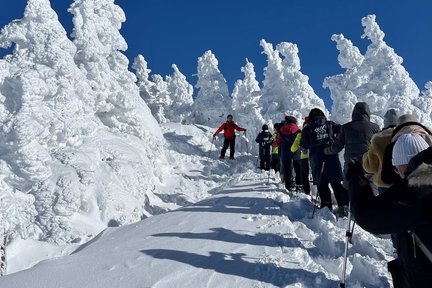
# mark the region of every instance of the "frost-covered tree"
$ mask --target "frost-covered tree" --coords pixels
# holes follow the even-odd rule
[[[78,50],[75,58],[76,62],[87,77],[96,96],[96,114],[104,126],[100,128],[97,141],[98,155],[94,161],[104,167],[105,176],[95,189],[94,194],[96,198],[90,198],[88,205],[94,204],[90,200],[96,202],[101,212],[101,221],[105,224],[109,221],[119,224],[129,223],[150,215],[155,211],[160,210],[153,207],[155,201],[161,202],[153,192],[165,177],[165,173],[169,170],[164,148],[164,140],[160,127],[147,106],[140,96],[135,76],[128,69],[128,59],[121,53],[127,49],[127,45],[119,31],[121,25],[125,20],[124,12],[119,6],[115,5],[113,0],[75,0],[69,10],[73,15],[74,28],[72,36]]]
[[[265,68],[262,94],[259,105],[262,109],[263,119],[271,119],[273,123],[280,122],[285,114],[294,115],[298,120],[307,115],[312,108],[319,108],[326,112],[323,100],[316,95],[313,89],[308,83],[309,78],[300,71],[301,68],[297,45],[286,42],[279,43],[275,50],[271,44],[262,39],[260,43],[263,48],[263,53],[267,55],[267,67]]]
[[[168,86],[166,82],[161,75],[157,74],[153,74],[151,77],[154,84],[149,91],[151,96],[152,101],[149,102],[148,105],[153,115],[159,123],[164,123],[169,122],[165,115],[168,108],[172,104],[172,100],[168,91]]]
[[[198,89],[198,94],[193,105],[193,116],[196,123],[213,127],[215,127],[226,121],[227,114],[230,114],[231,100],[229,97],[227,84],[225,79],[220,71],[218,67],[218,61],[213,53],[209,50],[204,53],[204,55],[198,58],[198,63],[197,72],[198,80],[195,87]]]
[[[126,19],[123,11],[119,6],[114,4],[114,0],[75,0],[69,10],[73,15],[74,30],[72,34],[74,42],[78,50],[75,59],[77,63],[89,80],[96,95],[96,101],[97,115],[105,125],[113,131],[122,132],[135,135],[141,138],[149,137],[149,131],[153,131],[160,136],[159,130],[154,127],[156,123],[146,116],[150,113],[148,108],[140,98],[134,74],[128,71],[128,58],[121,52],[127,50],[127,44],[119,31],[121,25]]]
[[[139,55],[135,57],[132,67],[136,72],[137,82],[137,84],[139,88],[139,92],[141,97],[145,102],[147,104],[153,102],[153,95],[149,93],[155,84],[149,79],[151,71],[148,67],[148,63],[142,55]]]
[[[172,122],[176,122],[180,123],[187,124],[191,122],[191,118],[193,99],[193,87],[186,79],[185,75],[183,75],[175,64],[173,64],[172,67],[174,71],[172,75],[166,77],[167,91],[172,101],[170,106],[167,109],[165,116]]]
[[[0,61],[0,139],[0,217],[4,227],[8,228],[12,236],[30,237],[59,243],[84,241],[92,237],[110,223],[118,225],[134,222],[159,210],[162,202],[153,192],[163,180],[169,166],[164,156],[163,137],[159,126],[140,97],[134,78],[127,70],[127,61],[119,54],[111,40],[116,40],[121,17],[120,8],[115,8],[111,1],[76,1],[72,8],[76,13],[74,20],[77,26],[79,49],[68,38],[48,0],[29,0],[23,18],[12,22],[0,31],[0,47],[7,48],[14,45],[13,54]],[[113,24],[117,24],[116,34],[111,37],[108,32],[113,32]],[[114,21],[103,21],[104,17],[112,17]]]
[[[3,100],[0,109],[2,149],[1,158],[1,200],[11,204],[6,211],[0,211],[7,220],[12,235],[26,237],[56,238],[63,238],[59,241],[73,241],[75,232],[68,219],[81,207],[82,188],[79,184],[80,177],[74,169],[65,165],[65,154],[81,144],[82,138],[91,135],[97,126],[97,121],[92,117],[94,102],[93,95],[86,79],[75,64],[74,57],[76,50],[75,45],[67,38],[65,30],[59,22],[56,13],[51,9],[49,0],[29,0],[22,19],[14,21],[3,28],[0,34],[0,47],[5,48],[15,45],[13,54],[6,57],[10,73],[8,77],[1,79],[1,91]]]
[[[146,61],[142,55],[138,55],[135,59],[132,68],[136,69],[136,73],[138,80],[137,84],[139,88],[141,98],[142,98],[150,109],[152,114],[159,123],[164,123],[169,122],[165,114],[168,107],[172,104],[172,100],[168,91],[168,85],[161,75],[157,74],[150,75],[152,80],[149,80],[150,73],[151,71],[148,67]]]
[[[425,112],[425,114],[421,113],[423,114],[418,115],[419,121],[426,124],[427,125],[431,128],[432,128],[432,122],[429,120],[432,119],[432,82],[428,81],[425,85],[426,90],[422,91],[420,97],[415,98],[413,101],[413,105],[420,110]]]
[[[362,37],[368,39],[372,42],[368,47],[365,55],[361,55],[358,48],[342,35],[333,35],[331,39],[337,43],[337,48],[340,52],[338,59],[341,67],[346,69],[344,74],[327,77],[324,81],[323,86],[330,89],[333,104],[332,111],[333,119],[341,123],[345,123],[351,120],[351,112],[356,102],[363,101],[368,103],[373,114],[374,121],[380,124],[382,123],[382,117],[388,109],[394,108],[403,113],[412,113],[424,121],[430,122],[429,118],[422,109],[413,105],[420,92],[416,85],[402,65],[403,59],[395,53],[393,48],[389,47],[384,40],[385,35],[376,22],[376,15],[370,15],[361,19],[364,30]]]
[[[258,133],[261,131],[261,127],[265,122],[261,115],[260,109],[258,105],[260,94],[260,89],[258,81],[256,79],[256,75],[254,69],[254,65],[246,59],[246,65],[240,69],[244,74],[244,80],[236,80],[232,95],[232,107],[236,121],[243,127],[247,129],[247,138],[252,142],[253,142]],[[246,145],[248,144],[243,141],[237,141],[238,151],[246,151]],[[256,153],[258,150],[256,145],[251,145],[250,152]]]

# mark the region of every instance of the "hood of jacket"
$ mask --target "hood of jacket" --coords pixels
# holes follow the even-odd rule
[[[355,121],[360,121],[364,120],[369,121],[371,113],[370,114],[370,109],[367,103],[363,102],[359,102],[355,104],[355,105],[352,112],[352,120]]]
[[[325,124],[327,120],[326,117],[322,116],[318,116],[316,117],[312,118],[314,119],[309,119],[308,124],[318,126],[324,125]]]

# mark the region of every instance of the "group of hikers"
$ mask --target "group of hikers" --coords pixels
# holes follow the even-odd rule
[[[259,167],[264,170],[273,169],[280,174],[281,180],[289,192],[301,185],[305,194],[310,194],[309,174],[312,174],[312,184],[316,185],[320,203],[319,208],[333,209],[331,190],[333,191],[337,206],[336,213],[341,216],[351,213],[357,224],[365,230],[375,234],[390,234],[398,257],[388,263],[388,268],[392,276],[394,287],[431,287],[432,279],[432,205],[432,132],[413,115],[409,114],[399,115],[396,109],[390,109],[385,113],[383,129],[370,121],[371,115],[368,104],[364,102],[357,102],[352,112],[352,121],[342,125],[327,119],[323,111],[318,108],[311,109],[300,129],[294,116],[286,115],[281,123],[274,124],[274,132],[270,134],[268,125],[264,124],[256,139],[259,146]],[[230,158],[234,160],[235,131],[247,131],[234,123],[232,115],[228,115],[228,121],[220,126],[213,136],[224,130],[225,139],[220,158],[224,158],[228,146],[230,146]],[[345,148],[343,169],[337,154]]]

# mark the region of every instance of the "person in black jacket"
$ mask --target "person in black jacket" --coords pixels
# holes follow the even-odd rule
[[[321,201],[320,208],[328,207],[332,212],[332,200],[329,185],[331,185],[337,202],[338,207],[343,207],[348,204],[347,193],[341,183],[343,177],[341,164],[337,154],[329,155],[324,155],[324,149],[330,145],[335,136],[340,130],[340,125],[327,120],[322,110],[318,108],[313,108],[309,113],[307,125],[303,128],[300,146],[304,149],[309,150],[309,159],[313,180],[313,184],[318,186],[318,191]]]
[[[259,168],[267,171],[270,170],[271,158],[271,143],[272,135],[268,130],[268,126],[269,125],[265,124],[262,127],[262,131],[258,134],[255,140],[259,145],[259,154],[260,164]]]
[[[372,136],[380,131],[380,127],[376,124],[370,121],[370,109],[367,103],[363,102],[359,102],[355,104],[352,113],[352,121],[342,125],[341,130],[330,146],[324,149],[324,154],[336,154],[345,148],[344,155],[344,171],[346,171],[347,165],[351,160],[362,161],[363,154],[368,151],[371,141]],[[346,182],[344,187],[347,188]]]
[[[347,176],[352,212],[357,223],[365,230],[375,234],[396,234],[398,258],[390,262],[388,268],[392,275],[395,288],[402,287],[424,288],[431,287],[432,279],[432,259],[428,259],[421,248],[420,241],[424,243],[428,250],[432,252],[432,213],[430,212],[432,205],[432,148],[419,134],[411,133],[400,136],[393,146],[392,155],[392,162],[399,176],[398,180],[385,192],[375,197],[369,182],[364,175],[361,162],[351,162],[348,166]]]

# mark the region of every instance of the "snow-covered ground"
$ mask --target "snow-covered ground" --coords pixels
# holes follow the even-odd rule
[[[222,142],[221,137],[211,146],[211,135],[214,130],[204,126],[167,123],[161,126],[169,148],[167,157],[174,167],[172,177],[161,191],[154,191],[167,201],[173,210],[126,226],[108,228],[88,243],[80,246],[75,245],[57,246],[43,242],[15,239],[8,247],[8,275],[0,279],[0,288],[53,287],[73,288],[164,287],[337,287],[342,276],[343,260],[347,219],[337,219],[329,210],[318,210],[312,219],[313,204],[308,196],[301,194],[287,195],[278,181],[278,175],[265,173],[256,168],[256,158],[237,150],[236,160],[216,161]],[[385,263],[393,258],[393,249],[389,237],[372,235],[355,226],[353,244],[349,246],[346,287],[391,287],[391,279]],[[246,143],[245,138],[238,136],[237,141]],[[253,145],[254,134],[247,145]]]

